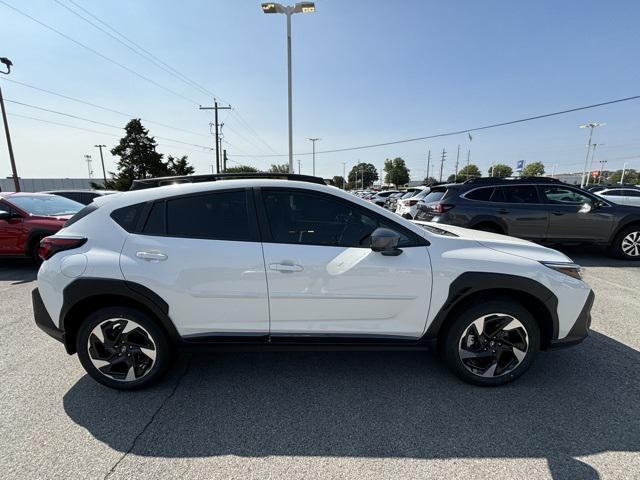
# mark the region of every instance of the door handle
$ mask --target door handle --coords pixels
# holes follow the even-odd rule
[[[564,215],[564,212],[552,212],[553,215],[560,216]]]
[[[136,257],[144,260],[151,261],[162,261],[167,260],[168,256],[160,252],[148,251],[136,251]]]
[[[498,212],[500,214],[508,214],[509,212],[509,210],[502,208],[504,209],[498,209],[497,213]]]
[[[281,272],[285,273],[296,272],[300,272],[304,270],[301,265],[293,264],[272,263],[268,266],[272,270]]]

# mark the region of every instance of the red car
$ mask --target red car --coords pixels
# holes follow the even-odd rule
[[[39,264],[38,249],[40,240],[60,230],[68,219],[84,207],[81,203],[59,196],[47,194],[25,193],[0,193],[0,256],[25,257],[31,257]]]

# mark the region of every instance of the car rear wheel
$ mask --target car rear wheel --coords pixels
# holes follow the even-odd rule
[[[77,336],[77,351],[81,364],[92,378],[106,386],[117,389],[130,390],[146,387],[159,379],[166,371],[170,365],[171,355],[168,339],[163,329],[143,312],[127,307],[111,307],[99,310],[89,315],[81,326]]]
[[[630,260],[640,260],[640,225],[633,225],[626,228],[619,232],[610,248],[612,254],[620,258]]]
[[[528,310],[519,304],[508,300],[494,300],[480,303],[462,312],[453,322],[444,337],[444,353],[447,364],[455,374],[465,381],[476,385],[489,386],[501,385],[513,381],[528,369],[538,351],[540,342],[540,328]]]

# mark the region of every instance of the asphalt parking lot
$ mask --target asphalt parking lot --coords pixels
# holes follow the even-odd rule
[[[621,479],[640,478],[640,264],[609,259],[598,250],[565,249],[572,258],[586,267],[586,278],[596,292],[591,336],[579,347],[540,355],[531,370],[515,384],[495,389],[473,387],[456,380],[431,353],[232,353],[183,356],[164,382],[146,391],[124,393],[103,388],[85,375],[76,358],[67,356],[60,344],[39,331],[33,322],[29,293],[34,286],[35,270],[27,261],[0,260],[0,474],[3,479],[48,478],[219,478],[223,479],[314,478],[486,478]]]

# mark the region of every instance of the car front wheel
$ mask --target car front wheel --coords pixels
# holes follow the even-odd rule
[[[640,260],[640,225],[633,225],[626,228],[619,232],[610,248],[612,254],[620,258],[630,260]]]
[[[462,312],[453,322],[444,337],[444,354],[448,365],[455,374],[467,382],[484,386],[502,385],[514,380],[525,372],[531,364],[539,348],[540,340],[540,328],[528,310],[517,303],[505,299],[480,303]]]
[[[130,390],[146,387],[159,379],[168,369],[170,362],[170,347],[164,330],[143,312],[127,307],[112,307],[99,310],[89,315],[81,326],[77,336],[77,350],[80,362],[89,375],[98,382],[115,389]]]

